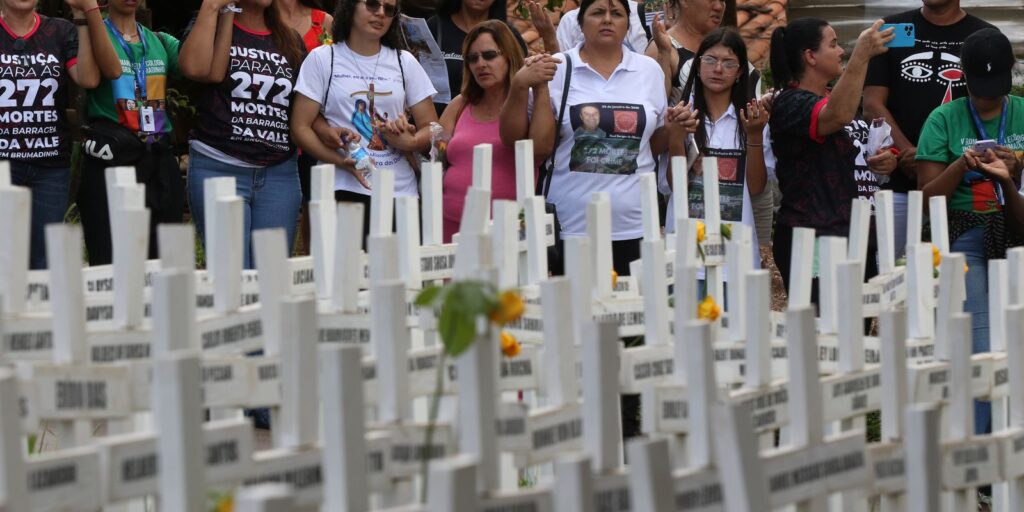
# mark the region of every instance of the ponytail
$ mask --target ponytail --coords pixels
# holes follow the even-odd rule
[[[823,29],[829,24],[823,20],[815,18],[800,18],[791,22],[785,27],[776,28],[771,37],[770,50],[770,63],[774,84],[777,90],[791,87],[793,83],[798,82],[802,77],[805,67],[803,56],[805,50],[817,50],[820,46],[823,39]]]

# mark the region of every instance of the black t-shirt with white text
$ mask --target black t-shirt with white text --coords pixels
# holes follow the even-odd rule
[[[22,161],[45,167],[66,167],[70,165],[71,133],[66,113],[68,100],[69,70],[77,62],[78,38],[74,25],[66,20],[37,15],[35,27],[22,38],[16,37],[0,19],[0,85],[0,160]]]
[[[278,50],[269,32],[254,32],[235,23],[233,30],[228,69],[225,80],[206,89],[199,102],[199,117],[191,137],[235,158],[253,165],[268,166],[278,164],[292,156],[296,148],[290,139],[289,121],[291,100],[297,71]]]
[[[892,48],[870,61],[865,86],[883,86],[889,89],[887,105],[901,131],[913,145],[917,145],[921,129],[932,110],[940,105],[967,95],[966,85],[960,65],[960,54],[963,42],[971,33],[993,25],[969,14],[955,24],[947,26],[937,26],[926,20],[918,8],[883,18],[886,23],[909,23],[914,25],[916,42],[914,47]],[[916,189],[916,184],[902,172],[895,172],[884,188],[902,192]]]

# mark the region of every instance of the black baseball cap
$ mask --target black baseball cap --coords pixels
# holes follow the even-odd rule
[[[964,42],[961,53],[961,64],[969,91],[972,95],[980,97],[1000,97],[1010,93],[1012,82],[1012,69],[1016,62],[1011,44],[1008,38],[996,28],[985,28],[972,33]]]

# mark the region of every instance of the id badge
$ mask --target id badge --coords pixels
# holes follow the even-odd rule
[[[140,109],[139,115],[141,131],[149,133],[156,132],[154,108],[146,106]]]

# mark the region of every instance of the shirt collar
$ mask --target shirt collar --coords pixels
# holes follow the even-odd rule
[[[631,72],[637,70],[637,60],[638,56],[626,46],[624,41],[623,46],[623,58],[613,73],[620,69]],[[581,42],[566,52],[573,60],[573,68],[583,68],[588,66],[580,56],[580,51],[584,42]]]

